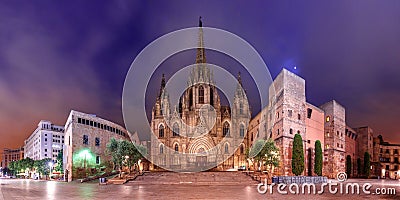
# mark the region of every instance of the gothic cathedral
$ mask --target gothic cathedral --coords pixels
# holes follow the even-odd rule
[[[187,83],[181,83],[188,85],[180,99],[178,105],[171,109],[168,93],[165,88],[166,84],[165,75],[162,76],[160,91],[152,111],[151,126],[153,133],[150,155],[154,165],[154,169],[161,169],[187,171],[199,170],[218,170],[241,169],[246,168],[246,151],[250,146],[250,142],[247,135],[247,128],[251,115],[246,95],[242,87],[241,78],[239,72],[238,79],[233,101],[231,104],[233,107],[221,105],[220,97],[213,76],[213,72],[206,63],[206,58],[203,37],[202,23],[200,18],[199,23],[199,40],[196,55],[196,64],[192,68]]]

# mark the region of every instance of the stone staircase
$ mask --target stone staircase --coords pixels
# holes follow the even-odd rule
[[[235,172],[205,172],[189,173],[167,172],[150,172],[146,173],[142,176],[137,177],[136,180],[129,182],[135,184],[186,184],[209,185],[253,185],[259,183],[250,177],[245,174],[244,172]]]

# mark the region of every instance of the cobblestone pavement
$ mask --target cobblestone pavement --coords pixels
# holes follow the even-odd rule
[[[400,182],[393,180],[359,180],[351,179],[346,182],[357,183],[361,185],[365,183],[370,183],[374,185],[370,190],[372,194],[376,187],[392,188],[396,188],[396,195],[368,195],[364,194],[360,195],[354,194],[330,194],[326,188],[324,194],[320,195],[316,194],[301,194],[297,195],[289,194],[285,195],[279,194],[274,190],[273,194],[269,194],[269,190],[266,194],[259,194],[257,191],[257,184],[249,185],[240,184],[236,185],[225,185],[216,183],[212,185],[196,184],[185,183],[181,184],[177,183],[173,184],[142,184],[133,182],[123,185],[100,185],[93,183],[78,183],[74,182],[70,183],[47,181],[24,180],[12,179],[0,179],[0,199],[10,200],[11,199],[76,199],[124,199],[283,199],[287,200],[294,199],[384,199],[400,199]]]

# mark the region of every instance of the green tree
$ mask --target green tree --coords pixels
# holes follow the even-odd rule
[[[315,143],[315,152],[314,171],[318,176],[322,176],[323,159],[321,143],[319,140],[316,140]]]
[[[17,169],[17,165],[16,161],[13,161],[8,164],[9,171],[10,169],[11,174],[15,175],[15,173]]]
[[[292,155],[292,172],[297,176],[301,174],[304,170],[305,165],[304,162],[304,154],[302,138],[300,134],[296,134],[294,138],[293,144]]]
[[[45,175],[45,176],[49,174],[50,170],[49,166],[48,165],[49,162],[51,162],[53,161],[49,158],[45,158],[41,160],[35,160],[34,163],[34,167],[39,174],[39,176],[41,175]]]
[[[257,171],[259,166],[260,168],[259,164],[263,159],[263,153],[262,151],[265,144],[265,141],[263,140],[257,140],[253,145],[251,149],[250,148],[249,157],[253,159],[254,159],[254,163],[257,165],[255,167]]]
[[[147,150],[144,146],[140,145],[133,144],[132,142],[125,140],[119,140],[119,141],[112,138],[108,144],[107,145],[107,152],[111,155],[113,164],[114,164],[114,169],[118,168],[121,177],[123,166],[127,166],[130,174],[131,167],[135,165],[138,161],[140,159],[145,155],[147,154]]]
[[[275,146],[275,142],[271,139],[266,140],[268,141],[262,140],[257,140],[253,146],[250,150],[248,154],[248,158],[253,158],[258,168],[258,166],[262,162],[261,169],[263,165],[268,166],[267,171],[271,170],[273,166],[275,167],[279,166],[279,148]]]
[[[269,173],[272,169],[272,167],[278,167],[279,165],[279,148],[275,146],[275,144],[273,140],[272,139],[268,139],[265,144],[261,152],[264,156],[265,165],[269,168],[267,170]]]
[[[358,176],[361,176],[362,172],[361,159],[359,158],[357,158],[357,172]]]
[[[55,168],[56,171],[62,173],[63,173],[64,169],[63,166],[64,162],[63,151],[62,148],[59,153],[58,151],[57,158],[57,164]]]
[[[118,152],[118,147],[119,143],[115,138],[111,138],[110,142],[107,145],[107,152],[110,156],[111,155],[113,166],[114,171],[120,163],[121,165],[123,158],[122,160],[122,155],[119,155]]]
[[[365,152],[364,157],[364,175],[369,178],[370,174],[370,154],[367,152]]]
[[[352,160],[350,155],[347,155],[346,158],[346,173],[349,178],[352,174],[351,171],[352,173]]]

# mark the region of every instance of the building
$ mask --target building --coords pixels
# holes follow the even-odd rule
[[[63,149],[64,141],[64,126],[55,125],[50,121],[42,120],[38,123],[37,127],[31,135],[26,139],[24,143],[25,143],[24,147],[25,153],[24,158],[28,157],[34,160],[40,160],[46,158],[50,158],[55,164],[57,161],[57,156],[59,152]]]
[[[358,158],[360,158],[363,164],[364,160],[364,156],[365,152],[368,152],[370,156],[370,160],[372,161],[373,151],[373,131],[371,127],[365,126],[363,127],[354,128],[354,129],[357,133],[358,137],[357,136],[358,150]]]
[[[3,152],[2,157],[1,167],[4,168],[8,167],[9,163],[13,161],[17,161],[23,159],[24,157],[24,148],[22,147],[15,149],[4,148]]]
[[[374,145],[373,158],[371,163],[372,169],[372,176],[378,176],[384,178],[396,179],[400,179],[400,144],[392,144],[384,141],[382,136],[380,135],[374,139],[373,144]]]
[[[358,146],[357,133],[355,130],[348,126],[346,126],[345,135],[345,157],[350,156],[351,160],[351,165],[352,167],[351,174],[347,174],[349,175],[347,176],[354,177],[358,176],[357,164],[358,152]]]
[[[68,181],[72,181],[73,179],[87,177],[87,175],[94,174],[112,168],[112,163],[110,163],[111,156],[106,153],[106,145],[112,138],[132,141],[138,141],[137,134],[133,135],[128,134],[124,127],[96,116],[92,114],[88,114],[72,110],[70,113],[65,125],[65,142],[63,159],[64,161],[63,165],[65,174],[68,174]]]
[[[170,106],[168,93],[165,89],[165,78],[163,74],[160,90],[155,104],[152,111],[152,116],[150,124],[152,130],[155,135],[152,134],[150,156],[155,166],[153,166],[154,170],[160,169],[183,170],[195,171],[214,167],[216,163],[222,163],[216,169],[223,170],[236,168],[244,168],[246,164],[245,151],[249,144],[243,141],[247,140],[246,130],[250,119],[250,114],[249,107],[245,93],[241,86],[240,73],[238,77],[238,83],[234,97],[233,108],[227,106],[221,105],[219,96],[213,78],[213,73],[206,64],[206,55],[203,46],[203,41],[202,22],[199,20],[199,48],[197,49],[195,66],[193,67],[188,79],[188,86],[181,97],[179,102],[179,106],[173,108]],[[208,124],[212,115],[215,125]],[[209,109],[211,105],[214,109]]]
[[[333,178],[340,172],[345,172],[345,130],[346,126],[345,117],[345,108],[334,100],[332,100],[320,106],[320,107],[325,113],[324,117],[325,121],[324,126],[325,141],[324,156],[323,174],[327,175],[328,177]]]

